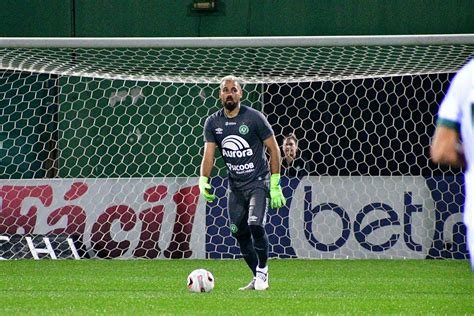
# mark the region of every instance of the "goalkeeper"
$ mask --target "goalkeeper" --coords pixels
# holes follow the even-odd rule
[[[237,240],[244,259],[252,271],[254,277],[251,282],[239,290],[266,290],[269,286],[267,259],[268,259],[268,239],[265,231],[266,213],[268,204],[267,199],[270,195],[271,208],[281,208],[286,202],[279,183],[280,177],[280,152],[272,129],[265,117],[259,112],[249,107],[239,104],[243,93],[239,81],[233,75],[222,78],[220,85],[220,99],[224,107],[207,118],[204,127],[204,151],[200,174],[199,185],[201,193],[209,203],[216,198],[211,192],[209,180],[214,163],[215,148],[218,147],[225,162],[228,170],[229,187],[227,205],[231,224],[230,228],[233,235]],[[265,151],[265,147],[270,151],[270,169]]]

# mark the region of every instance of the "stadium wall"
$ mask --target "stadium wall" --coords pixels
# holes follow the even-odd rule
[[[474,33],[474,16],[471,0],[450,1],[406,0],[383,1],[369,0],[364,1],[354,0],[337,1],[289,0],[274,1],[270,0],[257,1],[247,0],[217,0],[217,12],[205,13],[196,13],[190,10],[192,1],[144,0],[123,1],[107,0],[5,0],[0,2],[0,36],[9,37],[13,36],[20,37],[36,36],[41,37],[113,37],[246,36],[361,35],[412,34],[441,34]]]

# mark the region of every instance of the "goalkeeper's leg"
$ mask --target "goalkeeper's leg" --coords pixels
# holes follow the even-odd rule
[[[268,256],[268,251],[269,245],[267,235],[264,226],[266,222],[267,201],[268,193],[266,189],[258,188],[253,190],[249,201],[249,213],[248,222],[253,240],[253,243],[258,260],[258,264],[256,272],[255,290],[265,290],[269,287],[268,276],[268,268],[267,264]]]
[[[241,192],[234,192],[230,191],[228,198],[228,208],[231,225],[231,230],[232,234],[237,240],[243,257],[252,272],[253,276],[255,276],[258,261],[252,240],[252,238],[247,221],[248,220],[247,205],[245,197]]]
[[[244,259],[249,267],[252,271],[254,277],[252,279],[249,284],[245,286],[240,288],[239,290],[255,290],[255,278],[256,270],[258,262],[257,256],[252,242],[252,238],[249,230],[247,226],[246,232],[243,234],[238,234],[234,235],[236,238],[240,247],[241,252]]]
[[[252,272],[255,277],[256,269],[258,262],[257,256],[252,241],[251,234],[248,228],[245,230],[247,231],[240,234],[235,234],[234,236],[237,240],[243,257],[249,267],[252,271]]]

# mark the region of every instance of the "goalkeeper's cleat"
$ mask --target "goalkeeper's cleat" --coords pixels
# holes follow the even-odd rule
[[[266,267],[263,269],[261,269],[257,268],[255,282],[255,290],[267,290],[269,287],[269,283],[268,268]]]
[[[253,278],[251,282],[246,286],[239,288],[240,291],[255,290],[255,280],[257,279]]]

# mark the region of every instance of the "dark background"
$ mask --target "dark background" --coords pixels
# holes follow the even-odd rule
[[[423,34],[441,34],[474,33],[474,13],[472,0],[457,0],[453,1],[437,0],[296,0],[217,0],[217,12],[199,13],[190,11],[193,0],[3,0],[0,3],[0,37],[71,37],[164,37],[227,36],[273,36],[348,35]]]
[[[418,175],[427,176],[440,175],[446,172],[455,174],[460,170],[447,168],[442,169],[432,163],[429,158],[430,141],[434,131],[437,112],[452,75],[446,74],[403,76],[397,77],[304,83],[272,84],[265,88],[264,101],[264,109],[280,143],[287,134],[294,133],[299,141],[298,145],[304,157],[315,162],[317,168],[310,173],[317,175],[345,176],[350,175]]]

